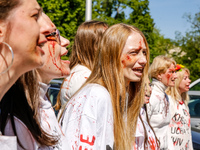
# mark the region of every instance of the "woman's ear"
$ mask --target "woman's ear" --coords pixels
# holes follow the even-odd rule
[[[161,81],[162,77],[160,73],[159,75],[158,73],[157,80]]]

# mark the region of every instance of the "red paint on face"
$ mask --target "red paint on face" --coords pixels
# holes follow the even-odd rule
[[[140,50],[142,47],[142,41],[140,40],[138,49]]]
[[[83,135],[81,133],[80,138],[80,140],[81,142],[89,144],[91,146],[93,146],[95,141],[95,136],[92,136],[92,141],[90,143],[89,138],[89,136],[87,136],[87,139],[83,139]]]
[[[131,59],[129,55],[126,55],[126,58],[129,62]]]
[[[122,60],[123,68],[127,67],[126,66],[126,61],[124,60]]]
[[[133,60],[130,55],[126,54],[124,54],[123,58],[125,59],[122,60],[123,68],[127,67],[127,65],[130,61],[131,62],[135,61],[135,59]]]
[[[63,72],[62,68],[59,67],[56,62],[55,53],[55,48],[56,42],[55,41],[51,41],[51,43],[50,41],[48,46],[49,48],[49,52],[52,62],[56,67],[57,69],[61,71],[61,76],[63,76]],[[53,49],[51,52],[50,44],[51,45]]]

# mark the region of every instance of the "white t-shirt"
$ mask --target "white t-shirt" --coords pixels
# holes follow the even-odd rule
[[[168,140],[169,150],[193,150],[191,135],[191,131],[190,118],[189,110],[188,106],[184,103],[180,103],[176,101],[173,100],[171,96],[169,96],[170,106],[170,113],[171,113],[169,129],[168,136]]]
[[[166,97],[165,92],[165,91],[167,87],[161,82],[155,79],[153,79],[152,83],[153,87],[152,89],[152,93],[150,97],[149,103],[147,105],[147,111],[150,123],[154,130],[158,139],[159,139],[160,143],[160,149],[167,149],[168,147],[168,139],[167,135],[168,130],[168,126],[170,122],[170,115],[169,106],[169,102]]]
[[[70,75],[66,78],[64,80],[63,86],[61,88],[60,98],[61,100],[61,105],[62,105],[68,101],[75,93],[75,92],[79,90],[79,89],[85,82],[89,76],[90,76],[91,72],[88,68],[82,65],[78,65],[80,64],[76,65],[72,70],[71,68],[71,72]]]
[[[135,141],[134,150],[159,150],[159,149],[156,142],[156,138],[154,134],[147,121],[146,114],[146,112],[144,108],[142,106],[140,113],[142,119],[146,130],[147,132],[147,137],[148,141],[146,142],[148,142],[147,147],[146,145],[144,149],[145,131],[140,118],[138,117],[136,132],[135,137]]]
[[[113,125],[113,118],[112,105],[110,95],[106,89],[102,86],[98,84],[88,84],[79,91],[67,104],[64,111],[59,123],[61,124],[63,131],[67,138],[67,140],[70,145],[70,150],[79,149],[98,150],[113,149],[114,140]]]

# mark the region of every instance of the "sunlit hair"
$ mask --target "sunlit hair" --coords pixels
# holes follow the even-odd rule
[[[83,22],[78,28],[74,41],[73,47],[72,48],[72,52],[70,58],[70,69],[71,69],[77,65],[79,65],[77,64],[83,65],[89,69],[90,70],[92,70],[94,64],[95,58],[95,54],[97,51],[98,45],[101,39],[104,32],[108,27],[108,26],[105,22],[99,21],[92,21],[94,20],[91,21]],[[57,96],[57,100],[55,106],[54,106],[56,110],[59,110],[61,108],[61,104],[60,95],[61,91],[64,81],[63,82],[59,92]]]
[[[18,0],[0,0],[0,21],[5,20],[6,20],[6,19],[10,14],[10,12],[20,4],[20,1]]]
[[[180,96],[180,92],[179,88],[180,84],[184,77],[185,73],[189,73],[188,74],[190,77],[190,73],[189,69],[185,68],[181,68],[181,70],[180,70],[175,74],[177,75],[177,79],[175,81],[175,86],[173,87],[168,87],[166,91],[166,93],[172,97],[174,101],[175,100],[176,101],[183,100],[185,104],[186,103],[187,104],[189,100],[189,96],[187,92],[183,92]]]
[[[158,55],[160,56],[155,57],[153,60],[152,64],[150,65],[149,72],[149,77],[152,78],[158,79],[158,75],[166,72],[168,68],[169,68],[171,64],[175,64],[173,65],[176,66],[176,62],[173,59],[163,55]]]
[[[97,21],[86,21],[88,22],[83,22],[78,28],[74,41],[73,47],[72,48],[72,52],[70,58],[70,70],[78,64],[84,65],[86,67],[91,70],[92,70],[94,63],[95,54],[97,50],[98,46],[98,44],[102,36],[104,31],[108,28],[108,26],[105,22]]]
[[[148,74],[149,60],[149,50],[148,45],[146,39],[141,31],[135,27],[125,24],[122,23],[111,26],[105,32],[99,45],[97,53],[95,59],[95,66],[90,76],[86,82],[82,87],[83,87],[87,84],[92,83],[97,83],[103,86],[107,89],[110,94],[112,103],[113,110],[113,114],[114,122],[113,121],[114,129],[114,146],[115,150],[127,150],[132,149],[135,141],[135,132],[137,124],[137,121],[139,114],[141,108],[144,103],[144,87],[143,77]],[[146,49],[147,57],[147,63],[144,69],[142,79],[140,82],[130,82],[128,87],[125,86],[125,82],[121,60],[122,51],[124,47],[128,37],[136,32],[139,33],[143,37],[147,50]],[[130,94],[129,95],[127,109],[126,108],[126,93]]]

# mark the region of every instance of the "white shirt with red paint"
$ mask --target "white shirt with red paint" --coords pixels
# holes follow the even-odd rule
[[[110,95],[108,91],[102,86],[98,84],[89,84],[84,87],[74,96],[70,100],[67,104],[60,120],[60,122],[63,131],[67,138],[68,143],[70,143],[70,150],[112,150],[114,141],[113,124],[113,118],[112,105]]]
[[[60,138],[60,139],[57,145],[52,146],[48,146],[40,145],[34,138],[29,130],[23,122],[16,117],[14,117],[15,124],[17,135],[18,140],[19,140],[23,147],[23,148],[19,145],[19,142],[17,145],[17,149],[20,150],[25,150],[23,149],[31,150],[61,150],[68,149],[68,145],[65,137],[59,125],[53,109],[50,102],[46,97],[45,95],[49,86],[43,83],[40,83],[40,106],[38,110],[40,113],[41,117],[40,124],[44,131],[45,131],[50,135],[56,136]],[[14,134],[11,123],[10,119],[9,118],[5,128],[5,135],[13,136]]]
[[[47,91],[49,87],[50,86],[44,83],[40,83],[40,105],[39,109],[40,113],[40,124],[43,130],[50,135],[58,137],[61,140],[59,140],[57,145],[51,146],[52,149],[57,150],[64,150],[68,148],[68,146],[65,135],[64,134],[61,129],[60,125],[59,125],[53,109],[51,103],[46,96]]]
[[[82,65],[78,65],[80,64],[77,65],[73,68],[72,68],[70,72],[71,72],[69,76],[66,78],[64,80],[63,86],[61,88],[60,98],[61,100],[61,105],[62,105],[68,101],[79,89],[85,82],[89,76],[90,76],[91,72],[88,68]]]
[[[170,106],[170,111],[171,115],[170,120],[169,130],[168,134],[169,134],[168,138],[169,150],[193,150],[191,135],[191,131],[190,118],[189,109],[187,105],[185,103],[174,101],[171,96],[169,96]]]
[[[145,136],[145,131],[140,118],[138,116],[137,126],[136,130],[135,141],[134,150],[159,150],[159,148],[156,142],[156,138],[155,135],[149,125],[147,121],[146,114],[146,112],[144,108],[141,108],[140,114],[146,130],[147,134],[148,143],[144,148]]]
[[[152,89],[152,93],[150,97],[149,102],[147,105],[147,112],[151,126],[152,126],[156,134],[156,135],[160,142],[160,149],[167,149],[168,147],[168,128],[170,121],[170,120],[169,101],[167,99],[165,93],[165,91],[167,87],[161,82],[155,79],[153,79],[152,84],[153,85]]]

